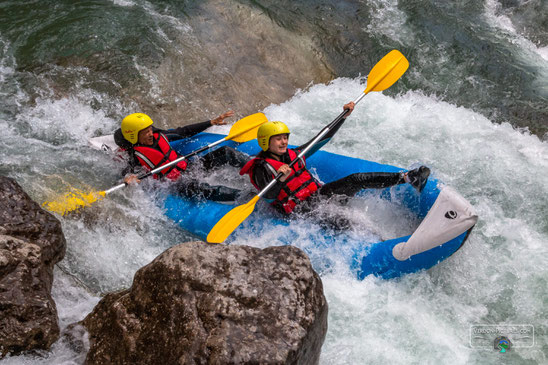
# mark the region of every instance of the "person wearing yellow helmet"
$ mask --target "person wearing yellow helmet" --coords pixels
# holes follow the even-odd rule
[[[258,129],[257,136],[257,140],[259,145],[265,153],[269,149],[271,137],[285,135],[289,138],[290,130],[285,123],[278,121],[271,121],[264,124]]]
[[[149,128],[153,123],[152,119],[147,115],[143,113],[134,113],[125,117],[122,121],[120,130],[125,140],[129,142],[133,145],[139,142],[143,144],[149,144],[153,143],[147,139],[144,134],[139,135],[142,130],[148,129],[152,130],[152,128]],[[149,133],[150,137],[153,135]]]
[[[263,149],[256,157],[249,161],[240,171],[240,175],[248,174],[252,183],[259,191],[269,184],[280,171],[283,175],[278,181],[263,197],[268,201],[280,212],[287,215],[297,211],[305,213],[312,208],[311,202],[317,202],[319,197],[330,197],[334,195],[353,196],[362,189],[371,188],[384,188],[403,183],[411,183],[418,191],[422,191],[430,172],[428,168],[424,166],[408,172],[392,173],[385,172],[363,173],[355,173],[338,180],[322,185],[306,167],[306,159],[328,142],[344,123],[345,118],[351,114],[354,108],[354,102],[343,105],[343,110],[348,110],[341,122],[333,128],[311,149],[306,153],[302,160],[289,167],[289,165],[297,156],[312,140],[294,149],[288,149],[288,141],[291,130],[282,122],[274,121],[263,124],[259,129],[257,135],[258,144]]]
[[[129,184],[139,183],[136,173],[138,168],[150,171],[181,157],[178,153],[172,149],[169,142],[179,139],[193,136],[213,125],[223,125],[228,123],[224,120],[234,115],[234,111],[228,111],[211,120],[168,130],[157,129],[153,125],[153,120],[147,115],[143,113],[134,113],[127,116],[121,121],[121,126],[114,134],[114,138],[117,145],[128,153],[128,167],[122,172],[125,176],[124,181]],[[225,201],[234,200],[240,190],[217,186],[213,186],[203,183],[199,183],[188,178],[182,178],[188,166],[188,161],[184,160],[151,176],[156,179],[166,179],[177,182],[174,189],[186,196],[200,196],[208,199]],[[246,157],[229,147],[221,147],[206,155],[202,158],[204,166],[213,167],[224,164],[230,164],[239,168],[246,162]]]

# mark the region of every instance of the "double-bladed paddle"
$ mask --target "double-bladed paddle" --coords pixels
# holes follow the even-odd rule
[[[364,91],[354,102],[356,104],[360,102],[363,97],[372,91],[383,91],[395,83],[405,72],[409,66],[407,59],[398,50],[393,50],[381,59],[373,68],[370,72],[367,79],[367,87]],[[235,207],[222,217],[211,230],[207,237],[207,241],[213,243],[221,243],[254,211],[256,203],[266,192],[270,190],[283,175],[281,172],[276,175],[274,179],[253,198],[248,203]],[[320,131],[320,132],[298,155],[289,165],[291,167],[328,133],[332,129],[342,120],[348,111],[344,110],[338,117]]]
[[[268,121],[266,117],[263,113],[257,113],[241,119],[234,124],[226,137],[201,148],[139,176],[137,178],[141,180],[167,168],[217,145],[225,141],[232,140],[239,143],[249,141],[256,138],[257,130],[259,126]],[[43,203],[43,206],[50,211],[64,215],[69,212],[74,211],[87,206],[111,193],[129,185],[125,182],[104,191],[92,192],[87,194],[80,191],[68,193],[56,200]]]

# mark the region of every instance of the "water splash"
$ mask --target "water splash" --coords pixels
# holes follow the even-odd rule
[[[75,188],[74,190],[54,200],[45,202],[41,205],[48,210],[62,215],[66,215],[67,213],[77,211],[81,209],[89,206],[93,203],[105,197],[105,192],[103,191],[86,193]]]

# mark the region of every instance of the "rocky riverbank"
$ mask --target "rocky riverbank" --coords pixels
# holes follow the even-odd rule
[[[32,200],[13,179],[0,176],[0,344],[0,356],[36,349],[48,349],[59,337],[59,329],[56,305],[51,296],[54,265],[64,257],[66,245],[60,222],[51,214],[41,209],[39,205]]]
[[[246,246],[213,245],[200,242],[187,242],[170,248],[136,273],[131,288],[106,295],[83,321],[68,326],[63,337],[82,352],[87,351],[86,363],[142,363],[243,363],[318,364],[321,348],[327,331],[327,304],[319,276],[312,268],[308,257],[299,249],[289,246],[260,249]],[[0,321],[0,347],[3,357],[7,354],[15,355],[35,350],[48,350],[59,337],[59,327],[55,303],[51,297],[53,266],[63,258],[66,245],[59,221],[32,201],[13,179],[0,177],[1,212],[0,217],[0,305],[3,309]]]

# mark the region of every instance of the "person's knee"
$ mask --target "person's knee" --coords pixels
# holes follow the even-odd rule
[[[202,158],[202,163],[205,169],[207,170],[223,166],[224,165],[229,165],[235,167],[241,168],[248,162],[249,156],[229,146],[223,146],[209,153]]]
[[[247,163],[249,159],[248,155],[237,150],[229,146],[225,146],[225,155],[227,158],[227,163],[231,165],[232,166],[241,168],[242,167]]]

